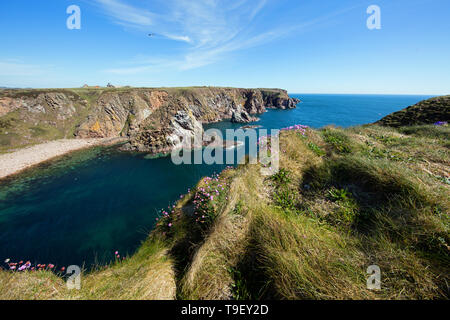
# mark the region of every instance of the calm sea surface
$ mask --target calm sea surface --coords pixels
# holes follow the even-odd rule
[[[0,265],[7,257],[14,261],[29,260],[34,263],[52,263],[58,266],[103,264],[113,260],[116,249],[122,254],[132,254],[152,229],[159,210],[172,204],[202,177],[225,169],[223,165],[174,165],[170,158],[149,159],[143,154],[120,152],[114,146],[77,152],[53,162],[28,171],[12,180],[0,183]],[[284,111],[272,110],[262,115],[258,124],[268,129],[282,128],[297,124],[304,124],[316,128],[331,124],[345,127],[373,122],[390,113],[404,108],[430,97],[426,96],[364,95],[318,95],[304,94],[291,96],[302,99],[297,109]],[[221,129],[238,128],[242,125],[224,122],[207,126]]]

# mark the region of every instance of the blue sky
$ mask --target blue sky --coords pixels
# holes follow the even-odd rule
[[[147,86],[152,87],[205,85],[243,87],[280,87],[296,93],[450,94],[450,1],[446,0],[320,0],[57,0],[17,0],[0,2],[0,86],[25,87],[79,87],[86,83],[92,85],[105,85],[109,82],[118,85]],[[367,9],[371,5],[378,5],[381,10],[381,30],[369,30],[366,25]],[[78,5],[81,10],[81,30],[68,30],[66,8],[71,5]]]

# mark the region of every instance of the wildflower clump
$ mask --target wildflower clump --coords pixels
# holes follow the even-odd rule
[[[156,222],[156,227],[161,231],[163,235],[167,235],[171,234],[175,221],[175,205],[171,205],[173,206],[168,206],[167,209],[163,209],[161,210],[159,215],[156,219],[157,223]]]
[[[309,127],[305,125],[302,125],[299,124],[285,128],[282,128],[281,131],[293,131],[303,136],[307,135],[306,134],[306,132]]]
[[[38,271],[53,271],[53,272],[57,273],[59,272],[54,264],[51,263],[47,264],[33,264],[29,261],[24,262],[23,260],[16,262],[11,261],[9,258],[5,260],[4,261],[6,267],[4,269],[8,270],[12,272]],[[64,272],[65,271],[65,267],[61,267],[59,271]],[[1,266],[0,269],[3,269]]]
[[[196,190],[193,201],[195,208],[194,216],[196,222],[202,226],[202,228],[206,228],[212,225],[218,215],[228,199],[227,192],[229,185],[226,178],[225,178],[220,175],[216,174],[211,177],[204,177]]]

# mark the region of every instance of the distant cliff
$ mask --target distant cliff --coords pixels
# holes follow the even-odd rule
[[[278,89],[250,89],[199,87],[190,88],[105,88],[95,89],[89,88],[69,89],[23,90],[0,90],[0,151],[8,150],[46,141],[63,138],[87,138],[126,137],[130,140],[125,148],[156,153],[169,151],[181,142],[181,137],[192,136],[202,132],[202,124],[227,120],[244,123],[254,121],[255,115],[263,113],[269,108],[286,109],[295,108],[299,100],[290,98],[286,91]]]
[[[446,122],[450,121],[450,96],[441,96],[422,101],[414,105],[402,110],[391,114],[376,122],[376,124],[393,127],[409,126],[413,125],[432,124],[441,121]]]

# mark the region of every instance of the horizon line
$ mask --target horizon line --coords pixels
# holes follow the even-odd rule
[[[148,88],[152,89],[165,88],[206,88],[210,87],[215,88],[225,88],[248,89],[278,89],[287,91],[289,95],[290,94],[303,95],[301,94],[324,95],[393,95],[426,96],[445,96],[450,95],[450,93],[407,93],[401,92],[397,93],[363,92],[309,92],[291,91],[283,88],[275,87],[243,87],[225,86],[203,85],[181,86],[140,86],[124,85],[122,86],[117,86],[118,89],[127,87],[132,88]],[[62,89],[83,89],[83,86],[75,87],[28,87],[0,86],[0,89],[12,89],[10,90],[19,89],[29,90]],[[108,88],[105,86],[98,86],[93,85],[88,87],[91,89],[97,89]]]

